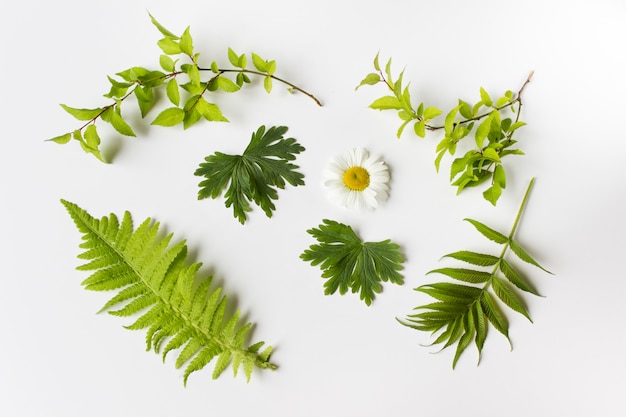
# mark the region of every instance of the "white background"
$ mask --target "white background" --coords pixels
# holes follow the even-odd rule
[[[357,416],[473,415],[494,416],[622,416],[626,380],[623,258],[625,250],[624,98],[626,94],[626,2],[617,0],[575,1],[282,1],[37,1],[1,3],[2,66],[0,196],[2,281],[0,292],[0,416],[313,416],[334,415]],[[186,238],[194,261],[203,261],[202,273],[211,274],[254,327],[253,339],[274,345],[277,372],[255,372],[250,383],[227,372],[213,382],[210,367],[193,375],[184,389],[181,371],[145,349],[144,334],[123,329],[130,321],[95,313],[111,295],[83,291],[80,283],[87,275],[77,270],[80,236],[60,203],[61,198],[75,202],[97,217],[130,210],[137,222],[151,216],[179,238]],[[107,104],[108,76],[132,66],[158,67],[160,33],[150,23],[147,10],[175,34],[190,26],[202,63],[227,65],[226,51],[255,52],[278,63],[277,74],[316,94],[326,104],[320,108],[303,95],[290,95],[278,84],[269,96],[258,82],[235,94],[215,96],[231,124],[203,123],[190,129],[153,127],[138,117],[134,102],[123,104],[139,137],[123,138],[102,126],[105,154],[114,156],[112,165],[102,164],[72,143],[62,146],[43,141],[79,126],[58,104],[92,108]],[[479,367],[475,349],[470,347],[452,371],[452,348],[436,354],[429,337],[395,322],[429,299],[412,288],[442,278],[425,272],[448,264],[439,257],[455,250],[497,251],[462,219],[472,217],[507,233],[531,176],[537,179],[517,236],[519,241],[555,276],[522,266],[544,298],[525,296],[534,324],[508,311],[513,351],[498,332],[490,332]],[[509,158],[509,186],[495,209],[473,190],[457,196],[447,181],[447,158],[439,175],[433,167],[438,134],[420,140],[409,131],[399,140],[394,137],[399,120],[394,113],[367,109],[372,100],[386,93],[382,86],[354,88],[372,68],[372,58],[380,51],[382,63],[393,56],[395,74],[404,68],[414,98],[447,110],[460,98],[477,102],[480,85],[495,95],[519,88],[532,69],[536,74],[525,92],[520,145],[527,156]],[[307,150],[296,159],[306,177],[306,186],[281,190],[273,219],[254,209],[246,226],[239,225],[221,199],[197,201],[196,166],[212,152],[238,153],[247,145],[251,132],[261,125],[284,125]],[[369,308],[353,294],[324,296],[322,272],[297,258],[313,241],[306,232],[326,217],[349,224],[366,240],[394,239],[406,255],[404,286],[387,285]],[[321,184],[323,169],[330,157],[356,145],[383,155],[392,171],[391,199],[374,212],[357,213],[342,209],[327,199]]]

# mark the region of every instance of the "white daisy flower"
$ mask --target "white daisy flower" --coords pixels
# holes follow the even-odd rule
[[[332,158],[326,171],[326,179],[324,183],[328,189],[330,198],[336,201],[341,205],[348,208],[365,209],[375,209],[381,201],[385,201],[388,197],[388,182],[390,177],[388,168],[381,157],[370,157],[368,151],[363,148],[354,148],[341,155]]]

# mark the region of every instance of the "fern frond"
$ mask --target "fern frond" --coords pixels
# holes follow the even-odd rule
[[[219,377],[230,364],[236,377],[239,368],[243,368],[248,382],[254,368],[276,370],[276,365],[269,363],[272,347],[267,347],[263,352],[257,353],[264,342],[259,342],[247,347],[245,343],[251,328],[251,323],[242,323],[238,312],[229,318],[225,317],[227,298],[221,294],[221,287],[210,291],[211,276],[194,289],[193,284],[201,263],[187,264],[187,247],[184,241],[172,244],[173,234],[158,238],[159,224],[147,219],[134,231],[130,213],[126,211],[121,222],[115,214],[97,220],[75,204],[61,200],[79,230],[83,234],[80,246],[84,251],[77,257],[85,262],[76,269],[92,272],[82,284],[88,291],[118,291],[100,310],[119,317],[138,316],[133,323],[124,327],[133,330],[146,329],[146,349],[161,354],[164,361],[169,352],[180,349],[176,362],[177,369],[186,364],[183,374],[184,385],[191,374],[202,369],[217,357],[212,375],[213,379]]]
[[[479,253],[471,251],[459,251],[443,256],[480,267],[492,267],[491,270],[462,268],[440,268],[427,272],[441,274],[464,284],[444,282],[424,285],[415,289],[429,295],[437,301],[414,308],[417,312],[407,316],[406,320],[398,320],[401,324],[418,330],[430,332],[437,335],[432,345],[443,344],[442,350],[457,343],[452,365],[454,369],[462,354],[473,341],[477,348],[479,359],[488,333],[489,325],[505,336],[510,344],[508,323],[497,299],[505,306],[522,315],[532,322],[523,299],[518,293],[518,289],[538,296],[534,288],[505,258],[510,249],[518,258],[546,272],[513,238],[521,215],[534,181],[531,180],[511,231],[507,236],[473,219],[467,219],[484,237],[504,247],[499,256]]]

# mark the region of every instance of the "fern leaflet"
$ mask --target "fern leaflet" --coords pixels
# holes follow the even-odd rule
[[[242,324],[238,312],[229,318],[225,315],[226,297],[221,294],[221,288],[210,291],[211,277],[203,281],[196,287],[194,283],[201,263],[186,264],[187,247],[184,241],[172,243],[172,233],[162,239],[158,237],[159,225],[146,218],[135,231],[130,213],[126,211],[121,222],[115,214],[96,219],[75,204],[61,200],[79,230],[83,235],[80,247],[84,250],[78,257],[86,262],[76,269],[92,273],[82,283],[86,290],[101,291],[117,291],[116,295],[107,302],[101,310],[115,316],[126,317],[142,313],[133,323],[125,327],[131,330],[147,329],[146,338],[147,349],[161,354],[164,361],[170,351],[180,349],[175,366],[179,368],[186,364],[183,376],[185,386],[191,373],[202,369],[216,358],[212,376],[214,380],[231,364],[235,376],[242,367],[248,381],[254,368],[274,370],[277,366],[269,362],[273,347],[269,346],[261,350],[265,342],[260,342],[244,347],[252,323]]]
[[[511,231],[507,236],[473,219],[467,219],[484,237],[504,247],[499,256],[467,251],[458,251],[444,256],[475,266],[486,268],[491,267],[491,271],[472,268],[440,268],[427,272],[441,274],[458,281],[474,285],[443,282],[420,286],[415,290],[432,296],[436,301],[415,308],[418,312],[407,317],[405,321],[399,320],[401,324],[418,330],[431,332],[437,336],[432,345],[443,344],[443,349],[456,344],[456,350],[452,365],[453,369],[461,355],[473,340],[478,350],[479,361],[490,324],[510,341],[508,331],[508,323],[500,308],[498,300],[513,310],[521,314],[532,322],[531,318],[523,301],[517,290],[539,295],[530,283],[505,258],[509,249],[520,259],[549,273],[534,260],[513,238],[534,181],[533,178],[529,185]]]

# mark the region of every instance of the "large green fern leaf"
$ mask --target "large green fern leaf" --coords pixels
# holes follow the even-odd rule
[[[451,253],[443,256],[472,265],[472,268],[440,268],[427,272],[440,274],[463,283],[443,282],[423,285],[415,289],[432,297],[436,301],[414,308],[417,312],[408,316],[405,320],[399,320],[403,325],[436,335],[433,345],[443,344],[442,350],[455,344],[457,345],[452,364],[454,369],[463,351],[473,342],[477,348],[479,361],[488,332],[489,325],[505,336],[510,343],[508,322],[500,306],[500,302],[514,311],[521,314],[532,322],[524,301],[517,290],[539,295],[532,285],[504,257],[511,251],[520,259],[546,272],[550,273],[529,255],[513,238],[534,180],[529,185],[512,228],[508,236],[497,231],[476,220],[465,219],[471,224],[485,237],[502,246],[499,256],[464,250]],[[478,270],[473,266],[484,267]]]
[[[210,291],[211,277],[194,286],[200,263],[187,264],[187,247],[184,241],[172,244],[172,234],[162,238],[158,237],[159,224],[147,219],[134,230],[130,212],[125,212],[121,222],[115,214],[96,219],[75,204],[61,200],[81,233],[83,241],[80,246],[84,251],[77,257],[85,262],[76,269],[92,272],[81,284],[89,291],[118,291],[101,309],[112,315],[124,317],[138,316],[127,328],[133,330],[146,329],[146,349],[161,353],[164,361],[169,352],[180,349],[176,362],[177,369],[186,364],[183,374],[185,386],[190,374],[203,368],[216,358],[212,377],[216,378],[231,364],[235,376],[242,367],[248,381],[254,368],[275,369],[275,365],[269,362],[273,347],[269,346],[260,351],[265,343],[259,342],[247,347],[245,345],[251,327],[250,323],[242,324],[238,312],[229,318],[225,316],[227,298],[221,294],[221,287]]]

